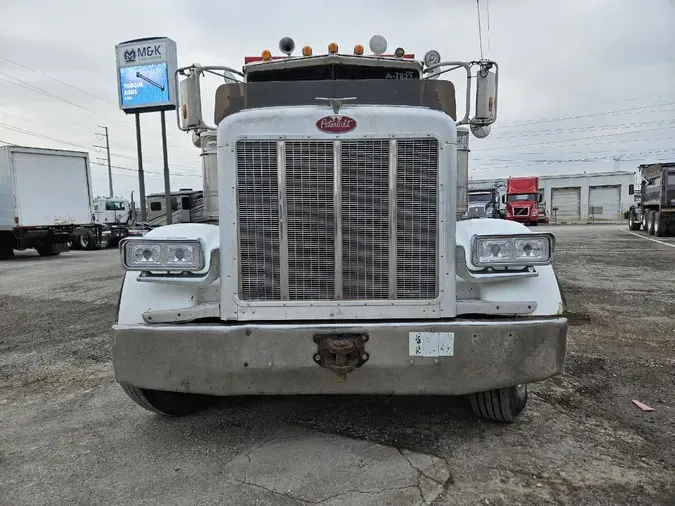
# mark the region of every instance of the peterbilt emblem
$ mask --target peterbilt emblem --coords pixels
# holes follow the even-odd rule
[[[347,116],[327,116],[320,119],[316,122],[316,127],[320,130],[327,133],[333,133],[337,134],[350,132],[356,128],[357,124],[354,119]]]

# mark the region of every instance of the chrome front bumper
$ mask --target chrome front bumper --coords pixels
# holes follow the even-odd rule
[[[543,380],[562,372],[567,340],[567,321],[564,317],[529,319],[427,321],[378,323],[266,324],[114,325],[113,362],[117,381],[143,388],[224,396],[233,395],[316,394],[438,394],[457,395]],[[314,336],[328,334],[367,335],[364,345],[367,361],[346,375],[346,381],[339,382],[335,373],[316,364],[317,346]],[[422,332],[441,337],[443,351],[420,356],[414,354],[411,335]]]

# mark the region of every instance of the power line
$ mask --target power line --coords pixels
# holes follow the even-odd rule
[[[67,141],[46,135],[30,131],[17,127],[3,123],[0,123],[0,127],[8,130],[42,139],[61,144],[78,148],[86,151],[90,151],[90,148],[83,146],[83,145]],[[191,174],[176,172],[176,175],[185,176],[194,176]],[[195,176],[198,175],[199,168],[187,169],[189,170],[195,170]],[[112,152],[111,155],[115,157],[125,157]],[[132,157],[126,157],[130,160],[137,161],[137,159]]]
[[[525,144],[512,146],[496,147],[481,149],[478,152],[510,149],[528,147],[534,147],[548,145],[563,144],[569,142],[581,141],[586,140],[609,137],[624,135],[630,135],[647,132],[669,130],[675,128],[675,126],[671,127],[655,128],[608,134],[604,134],[592,136],[588,136],[581,138],[558,140],[529,144]],[[644,142],[651,139],[640,139],[639,142]],[[620,142],[626,142],[625,140]]]
[[[133,168],[119,166],[115,165],[111,165],[111,168],[119,170],[129,171],[132,172],[137,173],[138,170]],[[188,174],[176,173],[172,173],[170,177],[199,177],[198,173],[194,175]],[[107,167],[107,164],[102,163],[98,162],[94,162],[90,161],[90,164],[98,166]],[[150,171],[144,170],[144,172],[148,174],[159,175],[164,175],[160,172]]]
[[[555,135],[562,135],[570,133],[582,132],[588,130],[601,130],[616,129],[630,127],[638,127],[654,125],[671,124],[675,124],[675,120],[656,120],[652,121],[644,121],[603,125],[592,125],[575,127],[561,128],[556,128],[537,130],[523,130],[518,133],[511,133],[506,135],[502,135],[497,131],[494,135],[494,139],[505,139],[529,137],[535,137]]]
[[[538,120],[529,120],[511,121],[503,125],[502,128],[511,128],[526,124],[530,125],[548,123],[558,121],[562,121],[576,119],[580,119],[617,114],[636,111],[668,106],[675,105],[675,102],[668,102],[666,103],[656,104],[625,109],[613,110],[597,113],[593,113],[581,115],[562,117],[556,117]]]
[[[1,59],[34,73],[47,78],[54,81],[91,96],[99,99],[113,105],[118,105],[110,100],[90,92],[84,89],[75,86],[68,83],[55,78],[41,72],[19,63],[2,56],[0,56],[0,60]]]
[[[83,106],[59,96],[44,90],[27,82],[10,75],[3,72],[0,72],[2,74],[23,84],[23,85],[0,78],[2,80],[11,84],[42,94],[46,96],[63,102],[83,110],[115,122],[120,123],[119,121],[94,110]]]

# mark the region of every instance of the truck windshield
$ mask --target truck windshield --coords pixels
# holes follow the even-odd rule
[[[382,105],[424,107],[443,111],[456,121],[455,88],[451,81],[440,80],[370,79],[359,80],[329,80],[256,82],[221,84],[216,91],[214,122],[218,125],[225,117],[246,109],[285,106],[330,105],[326,100],[317,100],[318,97],[331,98],[351,98],[343,103],[353,105]]]
[[[518,195],[511,194],[513,195],[508,195],[507,198],[508,202],[515,202],[532,201],[536,201],[539,199],[538,198],[537,194],[516,194]]]
[[[474,194],[470,193],[469,194],[468,199],[470,203],[487,203],[492,201],[492,195],[487,193]]]

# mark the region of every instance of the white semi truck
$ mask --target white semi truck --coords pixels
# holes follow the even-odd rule
[[[491,219],[466,219],[468,131],[459,125],[468,125],[476,137],[485,137],[497,116],[497,64],[487,60],[467,62],[442,61],[437,51],[429,51],[420,62],[401,48],[387,56],[384,37],[374,36],[367,56],[361,45],[342,53],[334,42],[320,55],[306,45],[296,57],[290,37],[280,41],[281,58],[266,50],[257,58],[246,58],[243,70],[193,65],[176,71],[181,98],[177,121],[203,151],[205,215],[219,218],[218,223],[175,224],[154,229],[141,239],[127,239],[119,246],[125,274],[114,331],[113,361],[116,379],[132,400],[149,410],[169,416],[194,412],[214,396],[295,394],[395,394],[468,395],[475,414],[495,421],[512,422],[527,404],[527,385],[562,373],[568,328],[560,289],[551,262],[555,237],[533,232],[520,223]],[[226,81],[216,91],[214,126],[204,123],[201,112],[200,76],[218,72]],[[463,117],[456,114],[454,85],[441,77],[451,68],[467,71],[466,111]],[[473,88],[476,92],[474,116],[470,118]]]
[[[70,244],[85,236],[96,246],[106,246],[110,231],[93,222],[91,180],[88,154],[84,152],[16,146],[5,146],[0,149],[0,258],[5,259],[14,256],[14,250],[35,249],[40,256],[54,256],[69,250]]]

